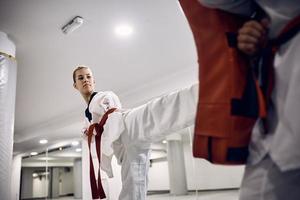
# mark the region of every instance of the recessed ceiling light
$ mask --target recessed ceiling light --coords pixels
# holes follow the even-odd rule
[[[74,141],[70,144],[72,144],[72,146],[76,146],[80,144],[79,143],[78,141]]]
[[[77,152],[81,152],[83,150],[80,148],[76,148],[75,152],[76,151]]]
[[[115,27],[115,34],[117,34],[117,35],[122,37],[131,35],[133,33],[133,29],[132,26],[125,24],[121,24],[123,25],[119,25]]]
[[[42,139],[38,142],[41,144],[47,144],[48,142],[49,141],[45,139]]]
[[[165,144],[168,142],[165,140],[163,140],[162,143]]]
[[[31,152],[30,155],[34,156],[38,154],[37,152]]]

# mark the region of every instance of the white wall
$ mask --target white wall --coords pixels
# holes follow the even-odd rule
[[[51,187],[48,189],[50,189],[49,193],[50,193],[52,198],[58,198],[59,196],[59,185],[60,187],[59,182],[60,181],[59,174],[59,167],[53,167],[51,171]]]
[[[82,162],[81,158],[76,158],[74,161],[73,173],[74,191],[74,198],[77,199],[82,199]]]
[[[203,159],[193,158],[192,153],[192,148],[190,142],[185,140],[183,144],[187,181],[188,186],[188,190],[199,190],[220,189],[239,188],[241,183],[242,176],[244,171],[244,165],[236,166],[228,166],[214,165]],[[155,190],[169,190],[169,178],[167,161],[163,161],[158,163],[153,163],[153,164],[149,171],[149,182],[148,191]],[[158,157],[155,154],[154,157]]]
[[[163,190],[168,190],[170,189],[169,180],[168,166],[167,161],[165,161],[161,162],[153,163],[149,170],[149,178],[148,191]]]
[[[32,174],[36,171],[39,170],[44,170],[41,168],[23,168],[22,170],[22,174],[21,193],[21,199],[28,198],[45,197],[46,195],[46,178],[45,176],[41,176],[41,179],[38,177],[33,178]]]
[[[48,179],[46,183],[46,179],[46,176],[41,176],[41,179],[38,177],[33,178],[33,182],[32,195],[33,198],[43,197],[47,196],[47,193],[46,184],[48,182],[50,181]]]
[[[59,195],[64,195],[72,193],[74,193],[73,178],[73,167],[69,167],[70,171],[66,171],[64,168],[60,168],[60,177],[59,175],[61,182],[61,186],[60,190]]]
[[[35,169],[31,168],[23,168],[22,171],[22,175],[21,192],[21,198],[32,198],[33,192],[33,187],[32,174]]]
[[[22,169],[22,186],[21,197],[24,198],[30,198],[45,197],[46,195],[46,178],[45,176],[41,176],[41,180],[39,177],[33,178],[32,175],[36,170],[43,170],[43,168],[39,168],[31,167],[28,168],[26,167]],[[61,181],[59,184],[59,195],[64,195],[74,193],[73,180],[73,167],[69,167],[70,171],[66,171],[64,167],[59,167],[59,178]]]
[[[39,170],[41,170],[41,168],[23,168],[22,173],[22,185],[21,198],[30,198],[45,197],[46,195],[46,178],[45,176],[41,176],[41,178],[37,177],[33,178],[32,174],[38,169]]]
[[[218,189],[236,188],[240,187],[242,177],[244,170],[244,166],[228,166],[218,165],[212,164],[205,160],[197,158],[193,158],[192,154],[192,150],[190,144],[184,142],[185,162],[186,170],[188,185],[188,190],[192,190],[199,189],[197,190]]]

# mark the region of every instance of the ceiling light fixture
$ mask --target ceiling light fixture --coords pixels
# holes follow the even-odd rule
[[[72,146],[76,146],[80,144],[79,143],[78,141],[74,141],[70,144],[72,144]]]
[[[116,25],[115,32],[118,36],[128,36],[132,34],[133,33],[133,29],[132,26],[125,24],[117,26]]]
[[[48,142],[49,141],[45,139],[42,139],[38,142],[41,144],[47,144]]]
[[[72,32],[78,28],[83,24],[84,20],[81,16],[77,16],[75,17],[65,25],[62,28],[62,32],[66,34],[72,33]]]
[[[80,148],[76,148],[75,152],[76,151],[77,152],[81,152],[83,150]]]
[[[34,156],[38,154],[37,152],[31,152],[30,155]]]

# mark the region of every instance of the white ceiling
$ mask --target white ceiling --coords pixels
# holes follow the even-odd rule
[[[111,90],[118,94],[125,107],[133,107],[162,94],[189,85],[197,80],[197,58],[191,32],[177,0],[53,0],[49,1],[35,0],[0,0],[0,31],[6,32],[16,45],[17,50],[16,55],[18,63],[16,107],[15,118],[14,153],[28,152],[45,148],[37,143],[42,137],[49,140],[48,146],[56,146],[60,143],[80,136],[82,113],[85,105],[79,94],[72,88],[72,72],[76,65],[81,64],[88,65],[93,69],[98,90]],[[61,27],[78,14],[86,20],[79,29],[68,35],[62,34]],[[133,34],[128,37],[118,37],[114,32],[115,26],[124,23],[133,26]]]

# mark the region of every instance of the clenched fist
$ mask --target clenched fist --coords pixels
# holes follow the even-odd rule
[[[265,18],[260,22],[253,20],[246,22],[239,31],[237,40],[238,42],[238,49],[244,53],[248,55],[253,55],[265,44],[267,37],[267,30],[269,23],[269,19]]]

